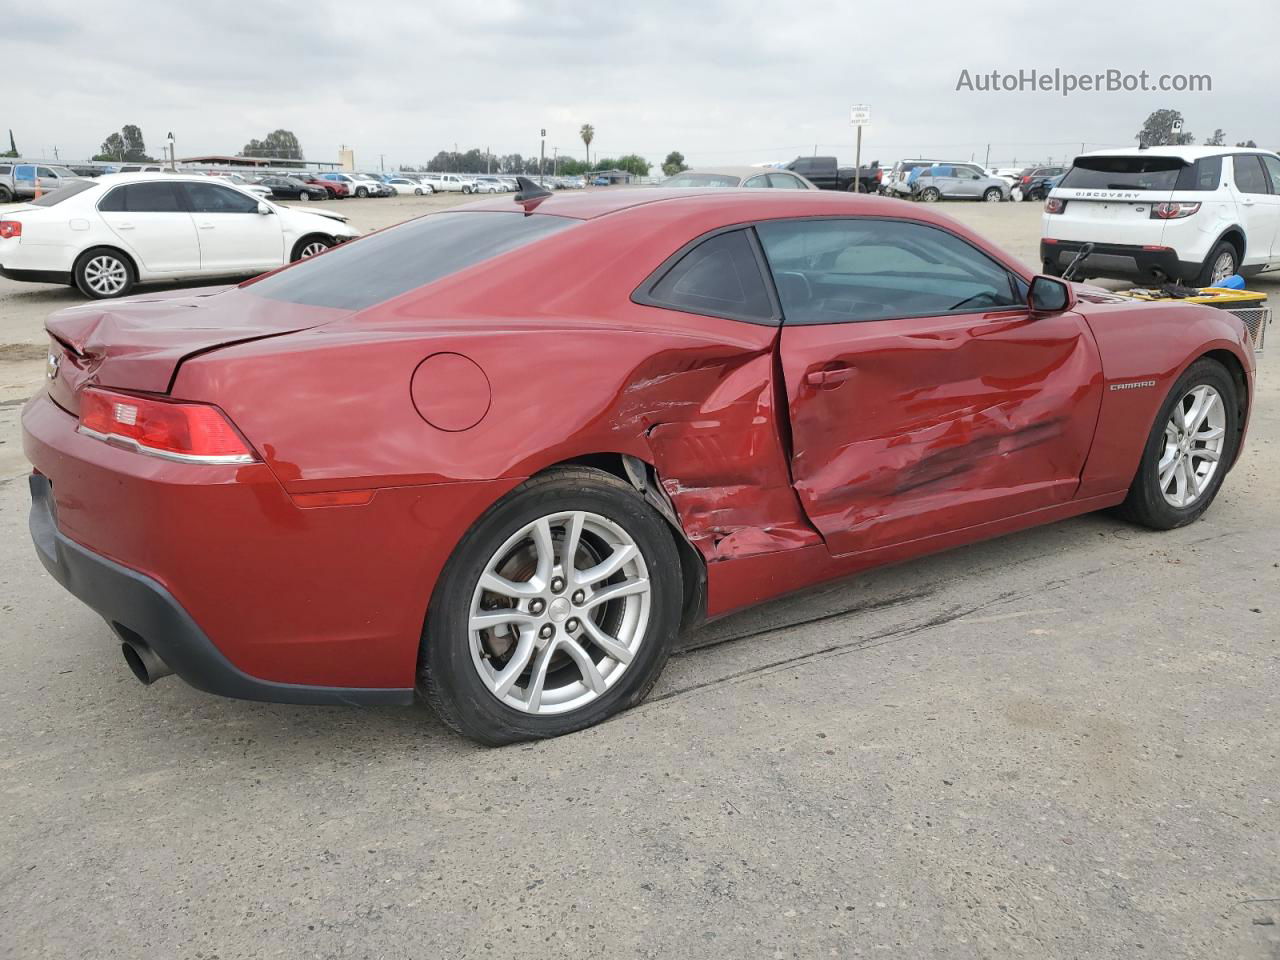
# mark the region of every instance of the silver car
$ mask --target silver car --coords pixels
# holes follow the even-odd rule
[[[661,182],[661,187],[704,187],[798,189],[808,190],[817,189],[811,182],[799,175],[785,170],[744,166],[727,166],[712,168],[700,168],[683,171]]]
[[[989,175],[979,166],[972,163],[939,163],[922,170],[914,182],[913,197],[930,203],[943,199],[969,199],[990,202],[998,202],[1010,199],[1010,185],[1002,178]]]

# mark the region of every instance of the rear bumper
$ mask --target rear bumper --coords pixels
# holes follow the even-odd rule
[[[1202,264],[1180,260],[1176,251],[1172,249],[1149,250],[1140,245],[1095,243],[1087,262],[1079,272],[1082,276],[1121,279],[1134,279],[1153,284],[1178,279],[1190,282],[1198,275]],[[1041,262],[1061,270],[1068,265],[1084,245],[1084,241],[1062,241],[1047,243],[1042,240],[1040,247]]]
[[[45,283],[67,285],[71,283],[72,275],[70,271],[22,269],[7,268],[0,263],[0,277],[17,281]]]
[[[118,632],[126,631],[142,639],[178,676],[197,689],[223,696],[242,699],[297,704],[362,705],[408,704],[413,700],[413,689],[385,688],[348,688],[278,683],[252,677],[231,664],[172,595],[160,582],[96,553],[64,536],[57,528],[50,480],[38,473],[30,478],[32,501],[29,526],[41,564],[68,590],[105,619]]]

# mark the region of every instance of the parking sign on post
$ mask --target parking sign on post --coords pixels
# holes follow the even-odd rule
[[[870,123],[870,105],[853,105],[851,109],[851,123],[857,128],[854,172],[854,192],[861,192],[862,186],[860,167],[862,128]]]

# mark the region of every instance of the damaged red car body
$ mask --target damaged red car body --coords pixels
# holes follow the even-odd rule
[[[560,733],[596,722],[645,696],[681,628],[821,581],[1117,504],[1153,528],[1189,523],[1207,507],[1241,448],[1252,394],[1253,356],[1243,325],[1230,314],[1194,305],[1144,304],[1030,275],[1018,262],[949,218],[901,201],[833,193],[642,190],[484,202],[405,223],[234,288],[209,288],[71,308],[50,318],[50,381],[22,414],[33,487],[32,532],[45,567],[110,623],[144,682],[170,672],[219,695],[300,703],[410,703],[417,688],[453,727],[490,744]]]

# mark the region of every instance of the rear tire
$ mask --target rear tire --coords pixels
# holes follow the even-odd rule
[[[464,536],[446,565],[430,601],[419,658],[419,690],[447,726],[488,746],[551,737],[588,727],[640,702],[651,689],[666,662],[679,627],[682,593],[679,555],[667,524],[628,483],[596,469],[560,468],[530,479],[489,509]],[[588,569],[599,569],[616,556],[630,558],[600,580],[574,580]],[[578,546],[568,574],[564,563],[574,518],[579,518]],[[628,593],[591,607],[593,595],[630,583]],[[504,621],[491,614],[515,608],[518,619]],[[493,626],[472,630],[474,617],[489,618]],[[482,576],[506,590],[480,586]],[[505,687],[502,678],[506,669],[513,670]],[[547,548],[538,547],[538,529]],[[584,653],[594,667],[582,666]]]
[[[127,295],[137,281],[136,272],[130,259],[119,251],[108,247],[92,248],[80,256],[73,269],[74,285],[87,297],[94,299],[109,299]]]
[[[311,199],[309,194],[305,191],[301,191],[296,199],[299,201],[308,201]]]
[[[1233,244],[1224,240],[1217,244],[1206,259],[1193,283],[1199,287],[1206,287],[1214,285],[1239,271],[1239,254]]]
[[[941,198],[941,192],[935,187],[929,187],[921,191],[920,196],[921,200],[928,203],[938,202]]]
[[[1237,395],[1235,382],[1223,365],[1209,358],[1201,358],[1192,364],[1176,382],[1162,405],[1145,444],[1141,461],[1127,497],[1120,509],[1122,516],[1151,529],[1166,530],[1186,525],[1198,519],[1213,502],[1234,459],[1239,438]],[[1205,388],[1217,399],[1205,412],[1202,422],[1196,429],[1184,430],[1179,425],[1179,410],[1199,416],[1194,395]],[[1190,478],[1211,465],[1214,469],[1197,485]],[[1179,490],[1188,490],[1195,491],[1193,500],[1179,504]],[[1210,439],[1219,429],[1222,436],[1217,451],[1209,450],[1217,438]],[[1187,464],[1187,469],[1179,477],[1180,462]],[[1181,456],[1183,449],[1191,452],[1189,457]]]

